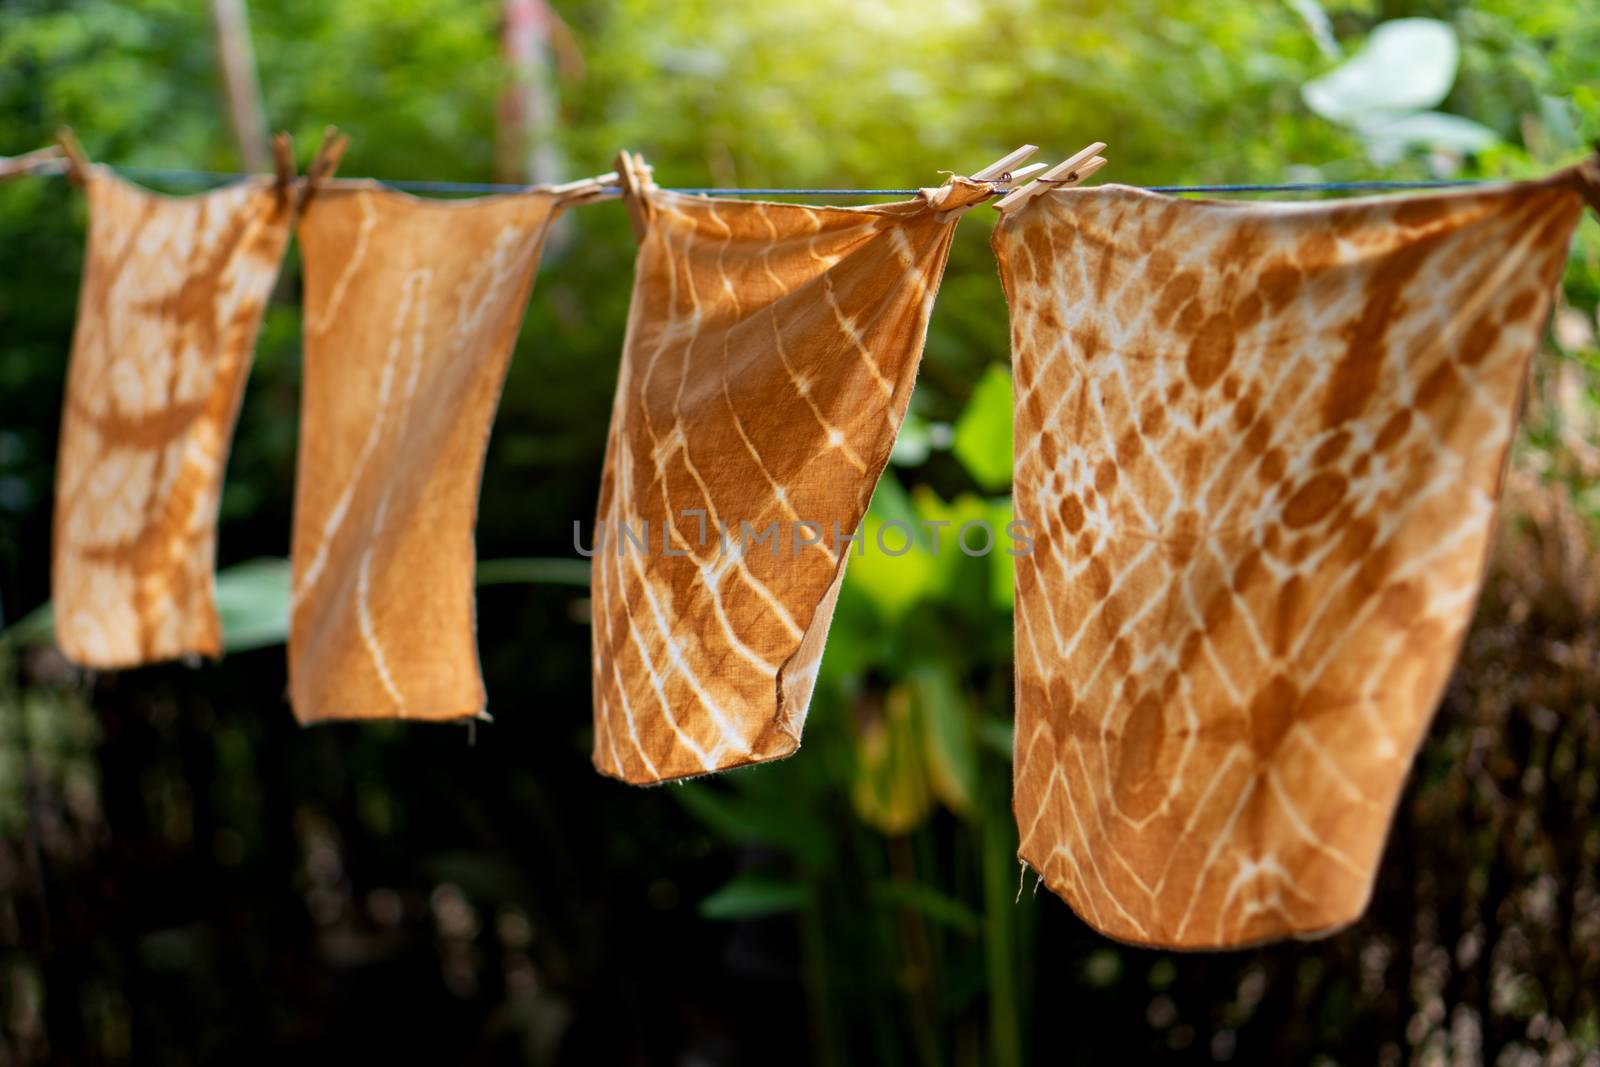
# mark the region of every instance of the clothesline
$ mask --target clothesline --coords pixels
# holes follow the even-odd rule
[[[1389,180],[1144,186],[1140,187],[1158,193],[1221,193],[1394,191],[1448,188],[1499,183],[1499,179],[1449,179],[1441,180]],[[798,188],[662,187],[667,191],[691,195],[732,196],[862,197],[913,196],[919,191],[915,188]],[[114,167],[117,172],[135,180],[208,187],[248,177],[244,173],[135,167]],[[450,181],[373,179],[388,187],[407,192],[430,193],[490,194],[517,191],[529,187],[521,184],[460,182]],[[620,187],[606,186],[603,193],[620,194]]]

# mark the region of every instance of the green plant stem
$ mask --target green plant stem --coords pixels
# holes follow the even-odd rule
[[[590,580],[590,563],[585,559],[549,558],[507,558],[478,561],[476,572],[476,584],[480,586],[527,583],[532,584],[552,584],[588,587]]]
[[[1021,1067],[1020,1020],[1017,996],[1014,916],[1016,859],[1009,807],[1004,789],[1005,778],[997,785],[992,775],[984,791],[984,811],[983,856],[987,967],[989,980],[989,1004],[991,1063],[996,1067]]]
[[[904,987],[910,1017],[910,1026],[919,1061],[926,1067],[939,1067],[942,1061],[937,1038],[942,1028],[934,984],[928,932],[920,914],[908,905],[898,909],[907,968]],[[909,885],[917,883],[917,866],[910,839],[902,836],[888,839],[886,843],[890,867],[896,878]]]
[[[827,948],[826,925],[822,911],[823,887],[814,880],[808,900],[799,917],[802,959],[807,985],[807,1007],[813,1039],[813,1061],[821,1067],[845,1062],[835,1018]]]

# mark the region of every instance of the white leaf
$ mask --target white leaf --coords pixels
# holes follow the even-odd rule
[[[1445,99],[1454,83],[1460,52],[1454,29],[1442,21],[1422,18],[1408,18],[1384,22],[1374,29],[1363,48],[1354,57],[1331,72],[1304,85],[1301,93],[1310,110],[1331,121],[1354,125],[1376,113],[1434,108]]]
[[[221,623],[224,648],[229,653],[284,643],[287,639],[290,608],[291,571],[289,560],[262,558],[237,565],[217,573],[215,581],[215,603]]]

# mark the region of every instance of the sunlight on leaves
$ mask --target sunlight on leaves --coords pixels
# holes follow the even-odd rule
[[[860,820],[888,836],[904,835],[918,825],[931,812],[933,797],[923,756],[918,712],[911,687],[897,684],[880,702],[868,702],[859,709],[856,751],[856,769],[851,790],[851,802]]]
[[[929,784],[935,796],[949,809],[959,814],[972,812],[977,792],[979,771],[976,741],[968,698],[947,668],[929,665],[919,669],[910,680],[913,696],[920,714]]]
[[[860,529],[866,548],[864,552],[852,551],[847,571],[847,585],[867,598],[885,620],[898,620],[915,602],[939,588],[939,561],[928,551],[928,543],[916,509],[897,479],[887,472],[880,481]]]
[[[999,364],[991,364],[980,379],[967,406],[955,424],[952,451],[982,488],[992,491],[1008,488],[1011,481],[1012,455],[1012,386],[1009,372]]]

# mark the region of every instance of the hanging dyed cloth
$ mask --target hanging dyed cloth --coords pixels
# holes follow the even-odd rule
[[[288,240],[291,209],[287,195],[269,179],[251,180],[192,197],[165,197],[127,183],[102,166],[81,170],[89,205],[89,239],[66,392],[57,469],[51,590],[57,643],[69,658],[87,667],[118,668],[194,654],[220,655],[220,627],[212,595],[216,517],[224,466],[258,328]]]
[[[797,749],[850,543],[888,458],[911,394],[933,301],[959,214],[988,196],[990,185],[958,179],[905,203],[846,209],[708,199],[667,193],[650,185],[642,164],[624,158],[621,169],[641,242],[596,524],[592,568],[595,765],[604,773],[635,783],[651,783],[779,758]]]
[[[1403,780],[1435,707],[1474,607],[1521,390],[1580,214],[1583,181],[1574,169],[1542,181],[1410,198],[1282,205],[1183,201],[1119,186],[1045,193],[1001,220],[993,239],[1011,311],[1015,390],[1015,504],[1036,542],[1016,571],[1015,807],[1024,861],[1096,928],[1123,941],[1194,949],[1331,931],[1362,912]]]
[[[561,205],[598,188],[593,182],[466,201],[428,201],[364,182],[318,191],[305,208],[297,230],[305,267],[304,380],[292,547],[293,592],[289,646],[290,701],[300,722],[357,718],[458,719],[483,715],[486,700],[476,651],[474,527],[483,460],[494,412],[535,274],[545,233]]]

